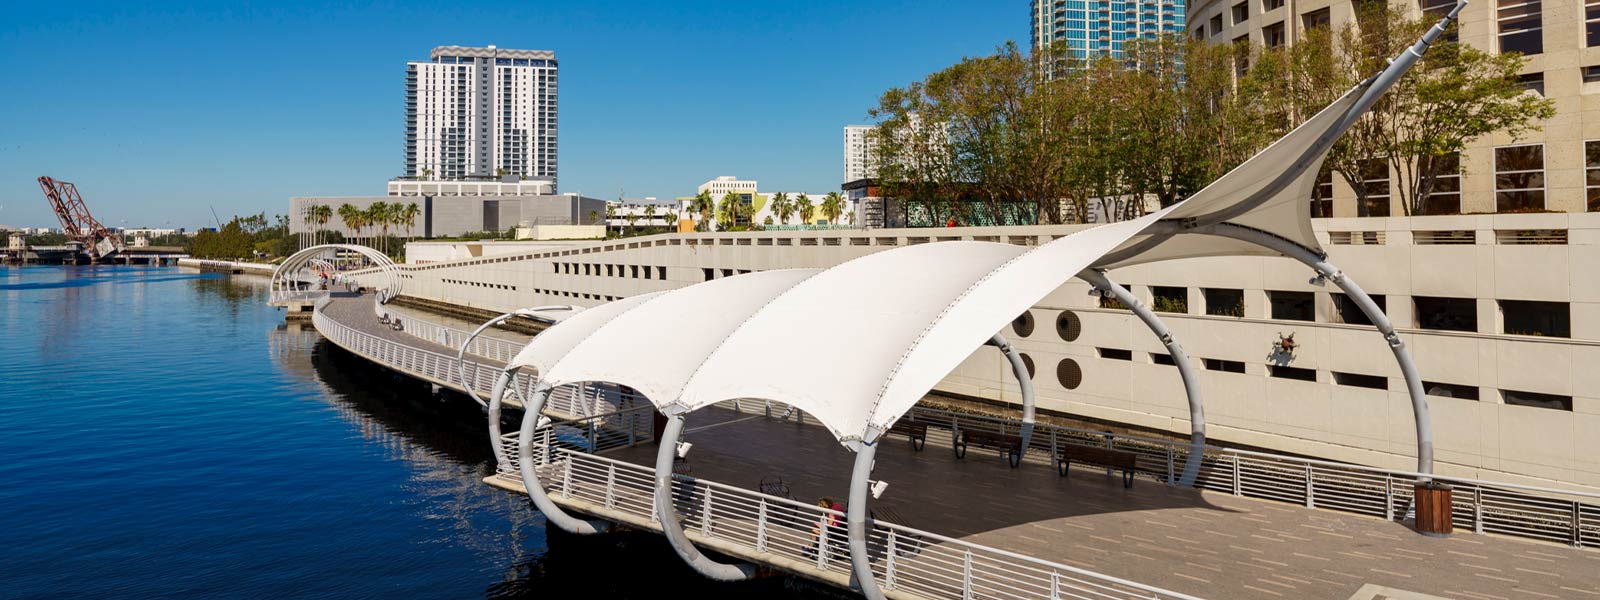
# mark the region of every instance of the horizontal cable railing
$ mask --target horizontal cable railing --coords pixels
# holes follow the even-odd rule
[[[999,598],[1017,600],[1071,598],[1120,599],[1188,599],[1193,597],[1077,568],[885,522],[872,521],[868,541],[868,551],[879,582],[887,591],[935,599]],[[743,551],[746,557],[785,564],[815,573],[847,577],[851,571],[844,515],[836,511],[682,475],[674,475],[672,502],[686,531],[703,542],[719,542]],[[556,501],[580,502],[614,512],[609,517],[636,523],[654,523],[654,469],[598,456],[559,440],[558,423],[537,430],[531,458],[541,463],[537,468],[542,484]],[[516,436],[506,436],[502,441],[515,457]]]
[[[1231,494],[1393,519],[1405,519],[1417,483],[1431,477],[1416,473],[1219,447],[1205,446],[1196,487]],[[1579,547],[1600,546],[1600,494],[1437,475],[1430,479],[1453,486],[1452,518],[1455,526],[1477,533],[1494,533],[1568,544]],[[1138,473],[1163,482],[1173,482],[1183,472],[1189,458],[1188,443],[1045,424],[1037,424],[1024,460],[1054,464],[1062,447],[1069,444],[1108,448],[1135,453]],[[904,418],[929,424],[928,442],[951,444],[962,429],[1015,435],[1020,429],[1020,421],[917,407]]]
[[[324,299],[317,304],[313,313],[313,324],[324,337],[351,352],[395,370],[463,392],[469,383],[481,397],[487,397],[501,371],[500,366],[475,360],[471,353],[459,364],[456,356],[427,350],[363,332],[328,316],[323,309],[333,299]],[[586,385],[582,386],[562,386],[553,390],[544,412],[560,415],[593,415],[647,403],[633,395],[622,393],[612,386]],[[506,396],[519,400],[530,396],[538,378],[526,372],[518,372]]]

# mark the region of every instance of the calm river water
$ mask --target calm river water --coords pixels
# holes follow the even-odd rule
[[[215,276],[177,268],[99,267],[0,267],[0,522],[0,598],[151,598],[155,597],[386,598],[534,597],[578,593],[600,598],[659,598],[691,594],[708,598],[836,596],[803,583],[779,578],[738,585],[714,584],[691,574],[656,534],[619,534],[587,539],[558,534],[521,498],[480,483],[492,467],[481,412],[470,402],[442,402],[414,382],[402,380],[340,351],[307,327],[284,326],[282,313],[264,304],[265,278]]]

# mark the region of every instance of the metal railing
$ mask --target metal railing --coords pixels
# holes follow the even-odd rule
[[[454,390],[465,391],[465,386],[470,384],[482,396],[487,396],[502,369],[499,365],[475,360],[471,353],[465,360],[465,369],[458,368],[457,357],[412,346],[367,333],[329,317],[323,310],[334,298],[325,298],[315,305],[312,317],[313,326],[326,338],[346,350],[392,369]],[[564,386],[554,389],[544,409],[549,414],[574,416],[593,415],[648,404],[635,396],[621,393],[613,387],[594,385]],[[511,382],[516,391],[506,393],[512,399],[529,397],[538,377],[520,371]],[[421,321],[408,320],[407,327],[417,327]]]
[[[1206,445],[1195,487],[1245,497],[1257,498],[1380,517],[1391,520],[1405,519],[1417,483],[1427,478],[1453,486],[1452,520],[1455,526],[1476,533],[1494,533],[1587,547],[1600,546],[1600,494],[1439,475],[1424,476],[1418,473]],[[1181,442],[1038,423],[1023,460],[1054,464],[1059,457],[1057,450],[1066,445],[1094,446],[1135,453],[1138,473],[1163,482],[1173,482],[1188,464],[1189,444]],[[917,407],[904,417],[929,424],[928,444],[952,444],[960,429],[1016,434],[1020,427],[1020,421]]]
[[[961,600],[980,598],[1015,600],[1076,598],[1095,599],[1193,599],[1193,597],[1085,570],[882,521],[869,521],[868,548],[879,583],[890,596]],[[751,560],[773,564],[835,582],[847,582],[851,572],[844,513],[679,474],[675,476],[671,498],[687,533],[697,542]],[[584,442],[560,431],[589,420],[553,423],[536,431],[530,457],[551,499],[621,522],[644,526],[654,523],[654,468],[594,455],[589,448],[607,449],[606,443]],[[516,457],[517,435],[506,435],[500,440],[510,457]],[[497,469],[501,477],[520,481],[514,461]],[[615,414],[644,414],[645,406]]]
[[[459,349],[464,341],[470,336],[471,332],[420,319],[411,314],[399,315],[404,322],[404,332],[423,340],[454,349]],[[467,349],[468,354],[489,359],[503,364],[508,363],[521,351],[526,344],[482,334],[475,338]]]

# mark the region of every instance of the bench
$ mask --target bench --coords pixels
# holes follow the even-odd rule
[[[889,537],[889,529],[876,523],[880,521],[911,529],[916,529],[894,506],[885,504],[876,504],[869,509],[874,528],[882,531],[881,539],[886,541]],[[897,531],[896,536],[896,543],[897,555],[903,557],[912,555],[920,551],[925,544],[921,536],[903,531]],[[875,535],[870,537],[876,545],[879,536]],[[875,550],[882,552],[882,546],[878,546]]]
[[[899,434],[907,436],[914,450],[920,452],[925,446],[928,426],[926,422],[914,421],[902,419],[895,422],[887,433],[894,434]]]
[[[1022,456],[1022,441],[1020,436],[977,430],[962,429],[955,441],[955,451],[957,458],[964,458],[968,445],[972,445],[999,449],[1002,457],[1008,460],[1010,467],[1015,468],[1019,466]]]
[[[1067,444],[1060,448],[1058,454],[1059,475],[1067,476],[1073,461],[1099,465],[1122,471],[1124,487],[1131,488],[1134,474],[1137,468],[1137,453],[1106,448]]]

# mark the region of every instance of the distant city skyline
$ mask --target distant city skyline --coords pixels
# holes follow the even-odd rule
[[[205,227],[234,214],[279,213],[290,196],[382,195],[386,181],[403,173],[397,155],[404,147],[403,68],[439,45],[549,49],[562,59],[560,189],[593,197],[678,197],[717,174],[743,173],[774,189],[837,190],[841,182],[840,126],[863,121],[880,93],[1011,40],[1025,42],[1030,34],[1018,19],[1025,3],[973,1],[856,3],[841,1],[785,5],[702,1],[678,3],[612,2],[537,7],[490,4],[342,7],[89,3],[17,5],[0,31],[0,53],[13,68],[14,87],[0,97],[0,112],[12,116],[0,130],[0,222],[17,227],[58,226],[34,180],[42,174],[77,183],[96,217],[112,227]],[[871,35],[894,22],[893,43],[862,45],[843,40]],[[725,36],[729,28],[761,35]],[[520,22],[538,27],[489,27]]]

